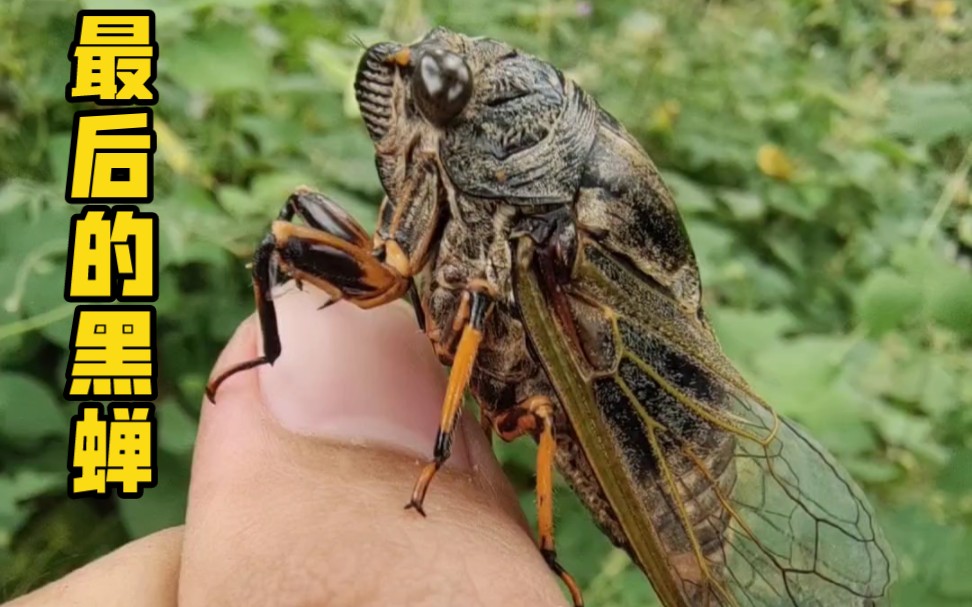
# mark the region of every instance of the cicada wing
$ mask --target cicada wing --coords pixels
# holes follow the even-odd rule
[[[718,557],[725,565],[725,583],[740,605],[783,605],[806,606],[848,605],[873,606],[884,604],[895,576],[893,556],[864,494],[838,462],[795,423],[779,417],[749,395],[738,393],[732,405],[736,415],[749,417],[777,429],[767,441],[759,442],[737,435],[734,463],[737,480],[731,491],[717,491],[720,509],[728,518],[727,532]],[[706,467],[696,458],[689,456],[704,475]],[[692,447],[683,444],[681,452],[689,453]]]
[[[527,237],[519,240],[517,250],[518,262],[514,271],[514,288],[520,313],[533,346],[543,365],[601,487],[626,537],[628,547],[645,570],[661,602],[667,607],[692,607],[671,566],[644,501],[640,497],[635,480],[625,466],[620,464],[626,460],[622,446],[607,427],[591,385],[583,376],[560,324],[553,313],[535,268],[533,242]]]
[[[892,555],[863,493],[836,460],[796,425],[779,417],[751,391],[721,352],[714,336],[702,322],[689,316],[676,300],[634,267],[584,234],[579,237],[578,260],[571,284],[556,288],[536,272],[525,272],[528,245],[521,247],[516,288],[528,332],[626,535],[632,551],[666,605],[787,605],[791,606],[878,605],[894,579]]]

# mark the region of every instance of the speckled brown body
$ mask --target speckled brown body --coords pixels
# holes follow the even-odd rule
[[[378,142],[378,166],[387,193],[377,233],[380,241],[397,240],[407,255],[416,251],[417,233],[441,233],[422,261],[424,271],[418,276],[419,296],[427,332],[444,364],[451,364],[457,337],[452,327],[463,291],[475,284],[498,302],[487,323],[469,387],[480,406],[493,419],[533,396],[544,395],[557,402],[557,395],[529,344],[527,333],[518,316],[512,283],[514,230],[528,217],[564,208],[576,230],[594,235],[649,275],[686,310],[697,331],[708,331],[700,310],[700,285],[693,252],[668,190],[639,144],[591,98],[552,67],[497,42],[478,43],[440,29],[429,34],[424,43],[461,54],[482,80],[495,79],[471,99],[467,112],[447,134],[427,127],[416,112],[409,112],[404,96],[390,95],[391,111],[400,118],[379,125],[379,107],[370,117],[367,95],[363,108]],[[561,406],[556,407],[557,465],[615,545],[627,548],[628,543]],[[592,363],[591,375],[613,376],[618,373],[620,345],[615,343],[604,318],[605,310],[578,299],[572,302],[582,347]],[[725,528],[705,522],[715,496],[705,491],[700,478],[683,465],[680,496],[714,560]],[[629,451],[628,459],[637,469],[657,527],[663,530],[679,526],[670,497],[659,487],[658,469],[651,451]],[[733,483],[732,434],[712,429],[705,457],[711,461],[711,471],[726,484]],[[421,173],[419,189],[443,195],[396,201],[393,194],[417,187],[407,184],[419,170],[410,164],[417,158],[430,169]],[[690,553],[691,549],[677,533],[663,534],[672,553]],[[523,100],[523,107],[505,113],[495,97]],[[378,80],[386,68],[375,58],[371,80]],[[386,71],[390,88],[395,76]]]
[[[529,348],[527,334],[516,312],[510,277],[513,262],[510,248],[511,230],[525,214],[523,209],[499,201],[471,197],[457,192],[455,208],[451,209],[438,245],[430,259],[428,280],[420,283],[420,299],[426,303],[427,325],[443,329],[429,331],[434,344],[452,344],[458,339],[449,326],[459,307],[460,294],[472,281],[482,284],[501,301],[487,322],[484,338],[469,386],[480,407],[494,418],[533,396],[547,395],[556,403],[558,398],[539,362]],[[556,407],[557,466],[614,544],[627,549],[627,542],[561,407]],[[575,316],[585,318],[590,331],[582,335],[582,347],[599,363],[596,372],[605,376],[617,374],[619,361],[610,352],[621,348],[612,343],[608,328],[595,326],[601,311],[588,307]],[[610,195],[604,188],[580,188],[577,204],[567,204],[573,218],[581,214],[592,224],[607,228],[619,218],[606,215],[603,210],[612,208],[603,198]],[[641,461],[646,492],[657,525],[661,530],[679,525],[664,492],[658,488],[657,471]],[[702,526],[703,514],[712,511],[714,496],[706,494],[698,476],[694,480],[686,464],[682,498],[697,514],[692,518]],[[717,446],[712,448],[712,472],[730,485],[734,474],[731,458],[733,444],[732,435],[721,431]],[[690,251],[681,246],[684,255],[679,259],[671,256],[665,260],[673,272],[689,278],[680,287],[695,291],[692,296],[697,305],[697,277]],[[618,162],[604,149],[604,145],[633,145],[626,139],[619,139],[612,133],[592,149],[592,162],[606,165],[604,173]],[[712,543],[708,546],[713,555],[718,551],[722,528],[704,534]],[[692,549],[672,536],[669,549],[686,554]],[[440,358],[444,364],[452,364],[452,350],[439,347]],[[632,462],[651,458],[650,453],[630,453]],[[646,166],[637,174],[655,177],[653,169]],[[612,175],[615,184],[626,185],[624,175]],[[664,235],[677,242],[681,233]],[[635,207],[632,213],[651,213]]]
[[[776,415],[749,387],[723,353],[702,309],[699,274],[689,239],[671,195],[644,149],[595,101],[553,66],[495,40],[468,37],[438,27],[414,44],[382,43],[367,48],[355,77],[355,94],[376,153],[376,168],[385,193],[374,234],[370,236],[328,197],[302,188],[291,196],[253,260],[255,292],[264,337],[264,355],[224,371],[209,387],[210,396],[226,377],[261,364],[272,364],[281,351],[270,287],[283,276],[315,284],[332,296],[368,309],[410,294],[419,320],[442,363],[453,366],[431,460],[422,470],[408,506],[420,511],[431,480],[448,455],[463,390],[471,390],[493,431],[507,441],[529,434],[538,440],[537,495],[540,552],[571,593],[575,606],[584,604],[579,586],[558,562],[554,548],[551,469],[553,460],[613,543],[625,549],[645,573],[665,607],[723,605],[858,606],[879,604],[893,580],[893,558],[864,495],[838,463],[798,426]]]

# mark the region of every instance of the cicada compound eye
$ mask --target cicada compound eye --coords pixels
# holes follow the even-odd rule
[[[414,100],[419,110],[428,121],[437,126],[444,127],[464,109],[472,94],[472,76],[469,67],[459,55],[446,51],[437,49],[425,52],[419,57],[411,85]]]

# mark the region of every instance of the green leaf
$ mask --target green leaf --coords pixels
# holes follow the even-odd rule
[[[321,189],[314,184],[313,178],[301,172],[273,172],[257,176],[248,191],[242,188],[231,186],[222,187],[218,192],[219,202],[231,214],[238,217],[250,215],[258,215],[263,217],[275,215],[298,186],[306,186],[316,190]]]
[[[272,216],[282,208],[288,197],[300,186],[306,186],[312,189],[321,190],[320,186],[315,184],[315,178],[302,172],[294,171],[281,171],[259,175],[254,180],[251,187],[251,194],[259,210],[266,216]]]
[[[18,349],[23,345],[23,334],[19,333],[15,335],[11,333],[18,327],[21,316],[20,303],[22,296],[18,294],[17,284],[16,280],[22,265],[21,261],[15,258],[0,258],[0,361],[11,355],[15,355]],[[1,337],[8,333],[10,337]]]
[[[308,62],[322,78],[324,85],[335,91],[342,91],[353,77],[359,55],[356,50],[341,47],[324,40],[313,40],[308,43],[306,50]]]
[[[36,201],[39,184],[26,180],[15,179],[0,185],[0,215],[9,213],[22,207],[32,202]]]
[[[969,574],[969,565],[972,561],[972,535],[966,527],[956,531],[957,537],[953,538],[954,546],[952,552],[952,558],[947,562],[942,578],[941,591],[945,596],[957,599],[972,600],[972,578]]]
[[[697,257],[703,284],[711,285],[718,273],[718,269],[724,265],[730,257],[732,246],[732,234],[725,228],[713,222],[695,220],[686,222],[686,228]]]
[[[232,215],[237,216],[242,216],[255,213],[261,208],[260,201],[254,197],[245,189],[237,186],[223,186],[216,192],[220,203],[224,209]]]
[[[939,473],[937,481],[938,486],[944,490],[962,496],[972,494],[972,449],[964,448],[954,452],[949,460],[948,464]]]
[[[247,90],[259,90],[265,86],[270,75],[268,59],[255,39],[251,37],[246,27],[224,23],[218,23],[188,36],[179,38],[168,43],[160,54],[159,68],[165,75],[192,92],[217,93]]]
[[[766,185],[766,197],[768,206],[799,219],[810,222],[815,216],[817,209],[811,202],[816,200],[812,194],[812,190],[802,192],[787,184],[770,183]]]
[[[58,487],[66,487],[67,471],[62,474],[28,469],[17,470],[14,474],[6,474],[0,475],[0,548],[8,547],[12,539],[12,532],[18,531],[29,515],[30,510],[24,502]]]
[[[294,121],[292,116],[287,115],[279,116],[274,116],[263,114],[242,116],[239,121],[242,130],[252,136],[259,141],[261,153],[269,156],[273,156],[294,148],[303,140],[304,136],[302,125]]]
[[[726,308],[716,308],[710,312],[710,318],[721,344],[729,357],[735,362],[750,361],[764,349],[775,345],[785,332],[793,327],[795,318],[784,310],[757,311]]]
[[[890,270],[880,269],[871,274],[860,288],[856,306],[858,321],[873,335],[881,335],[914,320],[921,307],[922,295],[919,285]]]
[[[664,180],[671,190],[679,210],[684,213],[697,213],[711,211],[716,209],[714,197],[698,184],[686,177],[675,172],[665,172]]]
[[[960,607],[967,604],[972,595],[963,585],[962,578],[968,579],[968,558],[967,549],[970,539],[965,528],[953,525],[946,525],[933,520],[926,509],[918,505],[911,505],[892,512],[882,519],[887,530],[891,544],[895,547],[901,579],[894,589],[896,605],[927,605]]]
[[[192,2],[188,0],[172,0],[161,2],[157,0],[80,0],[80,4],[84,9],[95,10],[151,10],[155,13],[157,30],[165,31],[166,26],[175,27],[185,20],[187,13],[193,9]],[[168,45],[161,47],[167,51]]]
[[[894,482],[902,478],[902,472],[899,467],[894,464],[889,462],[859,459],[860,458],[849,458],[844,461],[847,468],[854,478],[865,482],[874,484]]]
[[[156,487],[144,489],[143,496],[137,499],[116,499],[123,524],[133,538],[140,538],[160,530],[181,524],[185,521],[189,481],[189,459],[174,456],[160,450],[158,454],[158,483]]]
[[[955,451],[944,468],[938,473],[938,486],[943,489],[958,496],[972,495],[972,448],[963,448]]]
[[[198,187],[180,183],[170,195],[161,197],[153,209],[158,214],[160,237],[159,251],[160,267],[180,266],[194,262],[220,267],[226,263],[226,254],[219,247],[229,245],[232,233],[239,230],[239,222],[222,211],[208,192]],[[258,240],[254,233],[253,240]]]
[[[951,329],[968,338],[972,338],[972,274],[956,267],[951,267],[937,275],[929,287],[927,302],[929,316],[943,326]]]
[[[169,399],[159,403],[157,408],[158,426],[158,438],[160,447],[174,455],[185,456],[192,452],[196,436],[197,425],[196,420],[192,418],[184,411],[176,400]]]
[[[889,407],[884,407],[876,418],[876,425],[881,435],[887,443],[904,448],[933,462],[944,462],[947,458],[947,451],[935,440],[934,433],[935,429],[930,420]]]
[[[53,343],[67,347],[70,341],[73,319],[73,305],[64,301],[64,282],[67,270],[65,263],[58,262],[47,266],[32,274],[28,280],[23,302],[25,311],[28,316],[51,319],[40,327],[40,332]]]
[[[723,190],[719,192],[719,198],[727,205],[734,216],[738,219],[744,221],[750,221],[758,219],[763,216],[765,209],[765,204],[760,196],[752,192],[737,190]]]
[[[930,356],[923,368],[924,373],[923,384],[918,401],[921,409],[933,417],[941,418],[962,405],[958,377],[955,371],[946,364],[942,357]]]
[[[32,441],[51,436],[67,437],[69,430],[69,419],[62,412],[49,388],[31,376],[19,373],[3,372],[0,376],[0,434],[12,440],[23,441]]]
[[[841,376],[848,345],[847,340],[836,336],[819,335],[778,341],[762,350],[754,359],[754,369],[757,374],[750,380],[757,392],[780,413],[794,419],[803,425],[828,448],[839,453],[860,453],[872,447],[872,439],[869,430],[865,427],[864,400]]]
[[[47,149],[48,155],[48,161],[52,169],[54,181],[66,189],[72,136],[71,132],[62,132],[50,136]]]
[[[888,129],[890,133],[910,138],[924,143],[933,144],[950,135],[962,137],[972,135],[972,86],[965,84],[960,85],[941,82],[929,82],[925,83],[901,83],[891,88],[890,95],[890,115],[888,121]]]
[[[356,123],[353,128],[343,128],[321,138],[314,140],[309,152],[316,174],[320,173],[320,180],[330,182],[344,189],[364,193],[373,191],[374,199],[371,206],[376,208],[381,198],[380,182],[375,172],[374,149],[369,139],[360,136],[361,128]],[[335,155],[332,150],[342,150],[341,155]],[[343,200],[337,202],[344,204]]]

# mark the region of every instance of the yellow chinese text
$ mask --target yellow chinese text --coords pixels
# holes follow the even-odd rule
[[[153,194],[154,156],[156,148],[156,136],[153,128],[151,108],[93,111],[80,111],[75,113],[69,162],[66,200],[73,203],[97,199],[107,202],[151,202]]]
[[[107,424],[103,418],[100,405],[88,403],[79,408],[79,414],[71,420],[71,462],[70,467],[74,469],[69,482],[69,494],[96,493],[101,494],[106,491],[107,445]]]
[[[64,298],[69,301],[156,300],[157,296],[158,276],[157,254],[158,248],[158,219],[155,213],[143,213],[133,206],[120,207],[90,206],[72,218],[69,244],[68,271]]]
[[[105,419],[100,403],[83,403],[71,423],[69,493],[70,497],[81,497],[92,494],[105,495],[110,487],[116,487],[119,496],[127,498],[140,497],[144,488],[157,486],[156,437],[154,406],[149,404],[112,403],[109,408],[110,417]]]
[[[152,104],[158,101],[158,93],[152,84],[156,77],[157,45],[154,39],[154,14],[150,11],[79,11],[75,37],[69,54],[72,64],[72,76],[66,91],[66,99],[71,102],[96,101],[101,103]]]
[[[157,372],[155,329],[155,310],[152,306],[138,307],[113,306],[109,307],[78,306],[75,311],[70,348],[71,354],[66,375],[65,398],[69,400],[108,399],[155,400],[157,386]]]

